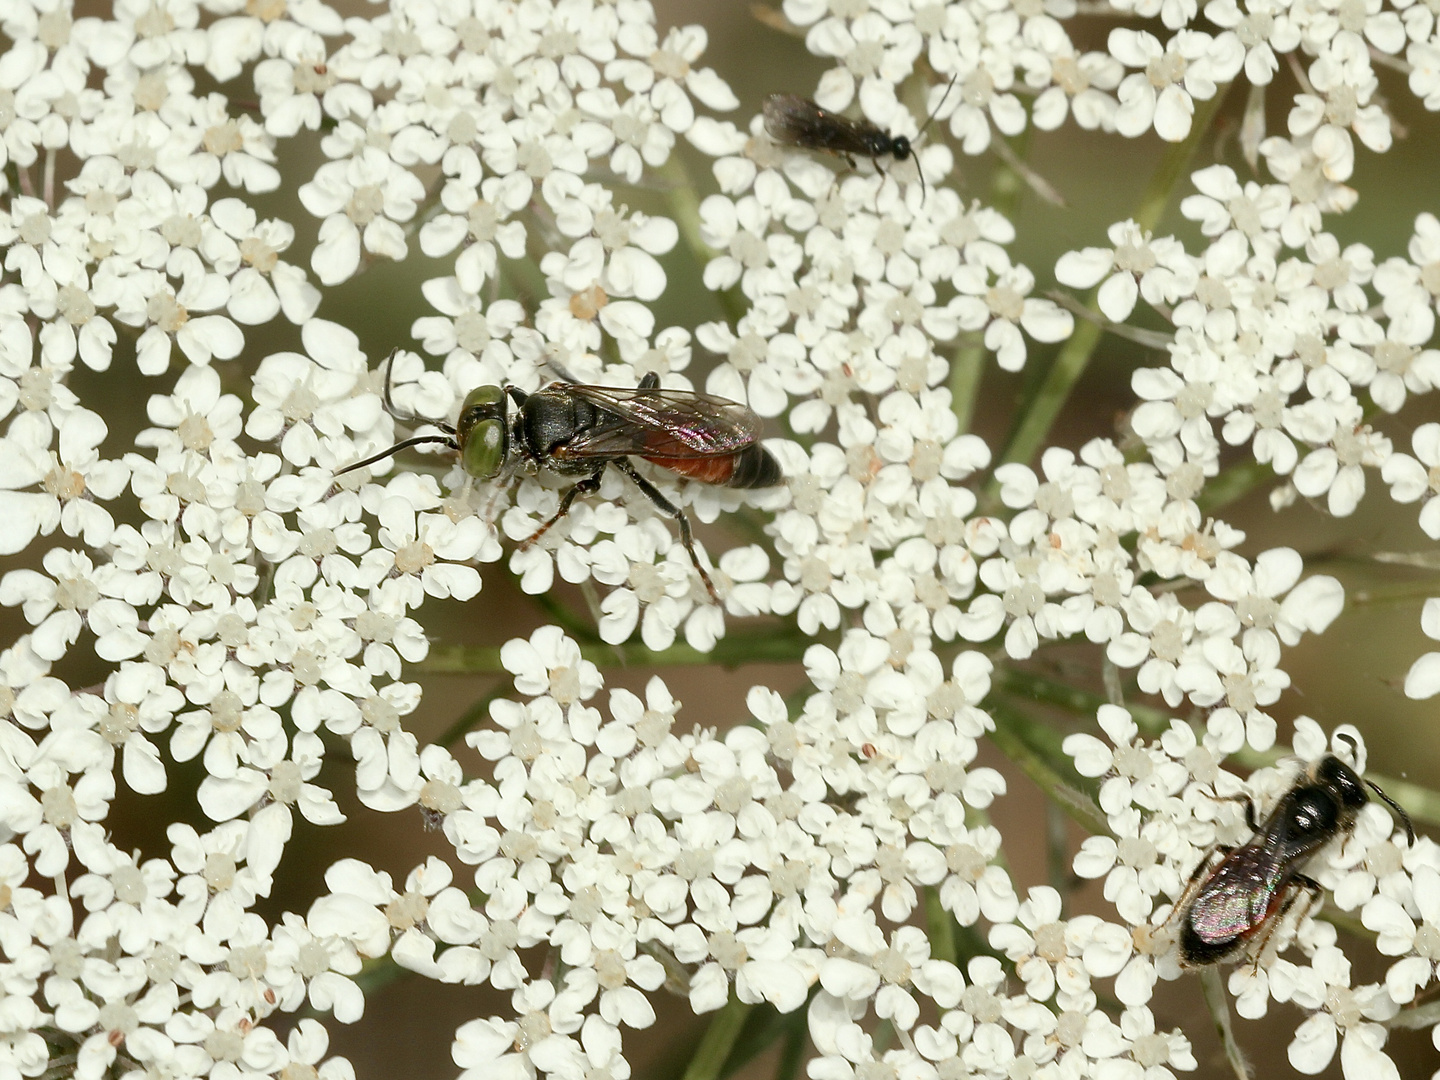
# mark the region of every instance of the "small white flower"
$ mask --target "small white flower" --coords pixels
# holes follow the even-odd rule
[[[442,164],[449,178],[441,192],[442,204],[448,212],[431,217],[420,229],[420,246],[427,256],[436,257],[446,254],[462,243],[467,246],[456,264],[456,278],[466,292],[478,294],[497,268],[497,249],[511,259],[523,257],[526,235],[524,223],[508,219],[528,203],[534,185],[522,172],[500,177],[482,177],[481,163],[473,148],[455,146],[447,152]]]
[[[1413,662],[1407,674],[1404,687],[1405,695],[1413,699],[1424,700],[1440,692],[1440,652],[1431,652],[1423,655]],[[1422,610],[1421,621],[1422,632],[1431,639],[1440,640],[1440,598],[1427,598]]]
[[[1382,467],[1391,454],[1391,441],[1365,424],[1350,428],[1342,427],[1335,431],[1330,440],[1331,445],[1322,447],[1305,456],[1297,466],[1293,475],[1296,489],[1303,495],[1312,498],[1326,496],[1328,510],[1337,517],[1347,516],[1355,511],[1365,491],[1364,466]]]
[[[1178,242],[1168,238],[1154,238],[1141,232],[1131,221],[1111,225],[1108,234],[1114,249],[1089,248],[1062,256],[1056,265],[1056,276],[1062,283],[1078,288],[1087,288],[1099,284],[1098,302],[1101,310],[1107,317],[1118,322],[1128,319],[1138,298],[1143,297],[1147,303],[1169,305],[1193,290],[1197,270]]]
[[[1088,990],[1090,978],[1088,957],[1083,956],[1079,940],[1071,933],[1071,925],[1060,918],[1061,909],[1059,893],[1047,886],[1030,889],[1017,914],[1018,923],[997,924],[990,932],[990,942],[1016,964],[1016,975],[1024,982],[1027,994],[1038,1003],[1048,1001],[1059,987],[1063,993],[1072,994]]]
[[[1240,70],[1245,54],[1238,41],[1227,35],[1217,39],[1190,29],[1180,30],[1163,43],[1148,32],[1120,28],[1112,31],[1108,40],[1109,53],[1124,66],[1138,70],[1121,81],[1116,91],[1120,106],[1115,116],[1116,131],[1132,139],[1152,127],[1166,141],[1179,142],[1189,135],[1195,100],[1209,100],[1217,92],[1217,85],[1227,82]]]
[[[208,234],[204,243],[207,257],[223,272],[225,267],[232,268],[229,313],[239,322],[250,325],[266,322],[281,311],[292,323],[303,324],[313,315],[320,302],[320,292],[306,279],[304,271],[278,258],[279,254],[289,248],[294,240],[294,228],[287,223],[273,219],[260,222],[254,211],[237,199],[218,200],[210,209],[210,218],[219,229]]]
[[[376,148],[363,148],[357,156],[321,165],[313,180],[301,186],[298,193],[307,210],[321,219],[320,242],[312,259],[312,267],[324,285],[334,285],[349,279],[358,268],[362,250],[394,259],[404,259],[408,247],[400,224],[411,220],[424,191],[419,179]]]

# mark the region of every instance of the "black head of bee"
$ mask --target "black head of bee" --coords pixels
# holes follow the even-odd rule
[[[1344,811],[1352,815],[1370,801],[1363,782],[1356,772],[1338,757],[1329,754],[1319,762],[1315,769],[1314,784],[1327,790]]]

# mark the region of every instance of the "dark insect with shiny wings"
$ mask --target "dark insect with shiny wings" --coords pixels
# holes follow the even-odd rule
[[[629,477],[656,508],[677,521],[682,541],[711,599],[720,602],[710,577],[698,559],[688,516],[636,471],[630,457],[638,457],[703,483],[736,488],[760,488],[780,485],[784,475],[778,462],[760,443],[761,420],[743,404],[700,392],[660,388],[658,376],[651,372],[634,388],[554,382],[530,394],[513,385],[479,387],[467,394],[455,425],[435,424],[446,434],[416,436],[339,470],[337,475],[369,465],[410,446],[438,443],[458,452],[467,475],[489,481],[526,465],[568,476],[584,476],[562,495],[557,512],[520,546],[532,545],[568,512],[576,497],[598,491],[606,468],[613,466]],[[385,396],[386,410],[406,423],[418,420],[394,410],[387,373]]]
[[[892,135],[871,121],[850,119],[825,109],[812,100],[792,94],[772,94],[767,97],[763,107],[765,128],[773,140],[780,144],[828,152],[841,157],[854,169],[856,156],[868,156],[880,168],[879,158],[888,155],[901,162],[914,155],[914,146],[943,105],[955,83],[953,77],[946,91],[913,140],[905,135]],[[925,180],[917,161],[917,172],[924,194]]]
[[[1412,843],[1415,831],[1406,812],[1371,781],[1364,780],[1341,758],[1328,754],[1307,771],[1279,801],[1262,825],[1256,823],[1253,804],[1246,802],[1246,819],[1254,834],[1243,846],[1213,848],[1195,872],[1170,917],[1180,919],[1179,952],[1182,966],[1197,967],[1227,961],[1248,950],[1257,962],[1269,937],[1301,895],[1313,899],[1322,893],[1318,883],[1301,872],[1308,859],[1329,841],[1352,830],[1359,810],[1369,802],[1366,784],[1396,813]]]

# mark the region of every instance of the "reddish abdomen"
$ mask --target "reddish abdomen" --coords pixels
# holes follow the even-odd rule
[[[645,460],[695,480],[715,485],[726,486],[734,473],[735,463],[735,455],[723,455],[714,457],[684,458],[646,457]]]
[[[751,443],[731,453],[700,457],[673,457],[644,455],[646,460],[690,478],[710,484],[744,489],[772,487],[784,482],[783,471],[774,456],[759,443]]]

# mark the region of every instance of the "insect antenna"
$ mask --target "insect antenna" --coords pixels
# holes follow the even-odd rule
[[[394,359],[400,350],[398,346],[393,349],[382,364],[385,371],[382,398],[385,411],[393,418],[404,423],[412,423],[423,422],[422,418],[415,415],[403,412],[394,405],[392,394],[393,372]]]
[[[1367,785],[1386,803],[1390,806],[1404,826],[1409,842],[1413,846],[1416,838],[1412,822],[1408,814],[1393,798],[1388,795],[1376,784],[1367,778],[1362,778]]]
[[[1409,841],[1412,846],[1415,841],[1415,834],[1412,822],[1407,812],[1392,798],[1370,779],[1362,777],[1362,781],[1378,795],[1380,799],[1390,806],[1404,826]],[[1347,733],[1341,732],[1336,732],[1334,737],[1351,744],[1353,753],[1358,759],[1359,741]]]
[[[339,476],[382,460],[412,446],[435,443],[441,443],[456,451],[460,449],[459,444],[455,437],[455,429],[445,422],[427,421],[413,414],[404,413],[395,407],[391,393],[393,373],[393,361],[399,350],[398,345],[384,360],[385,374],[383,401],[385,410],[391,417],[404,423],[430,423],[447,433],[443,435],[416,436],[402,441],[385,450],[336,471],[334,475]]]
[[[955,84],[958,79],[958,72],[950,81],[944,94],[916,135],[917,140],[922,136],[943,106]]]
[[[952,78],[947,86],[944,94],[917,133],[913,142],[917,144],[946,101],[958,78],[958,72]],[[918,146],[914,153],[916,170],[922,186],[922,204],[928,194],[927,187],[923,171],[920,166]]]
[[[417,436],[404,440],[383,451],[349,465],[336,471],[334,475],[338,476],[374,463],[391,456],[404,449],[423,444],[440,443],[455,451],[460,451],[459,443],[452,434]],[[446,428],[450,425],[438,425]]]

